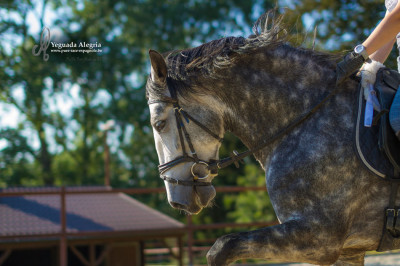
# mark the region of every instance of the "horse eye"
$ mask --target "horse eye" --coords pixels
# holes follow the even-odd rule
[[[166,123],[166,122],[165,120],[161,120],[161,121],[156,122],[154,126],[157,131],[159,132],[165,127]]]

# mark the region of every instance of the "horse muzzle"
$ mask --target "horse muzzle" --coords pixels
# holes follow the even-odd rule
[[[211,186],[198,186],[194,187],[186,186],[178,186],[168,183],[167,185],[166,183],[168,201],[170,205],[174,208],[182,210],[190,214],[196,214],[200,212],[204,208],[210,205],[216,195],[215,187]]]

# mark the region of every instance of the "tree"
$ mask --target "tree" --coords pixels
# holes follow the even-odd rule
[[[157,170],[158,159],[155,151],[147,104],[145,97],[145,83],[149,71],[148,50],[153,49],[163,52],[196,46],[204,42],[230,35],[249,35],[253,23],[261,13],[275,7],[276,0],[214,0],[206,1],[194,0],[72,1],[50,0],[5,0],[0,5],[0,106],[12,106],[26,119],[13,128],[0,126],[0,187],[19,185],[102,185],[104,175],[104,136],[99,126],[110,118],[117,122],[115,128],[109,132],[108,140],[111,147],[111,184],[115,187],[162,187]],[[361,2],[353,0],[304,0],[286,1],[280,0],[281,6],[289,5],[287,9],[278,8],[278,13],[286,12],[285,21],[291,36],[290,41],[297,44],[302,41],[306,31],[308,37],[303,44],[310,48],[314,26],[318,26],[316,48],[334,52],[352,48],[366,37],[384,14],[383,0],[372,0]],[[249,192],[240,194],[217,195],[214,206],[205,210],[193,219],[193,223],[265,221],[274,219],[272,208],[264,192]],[[215,180],[214,185],[260,186],[264,184],[264,174],[254,159],[246,158],[246,166],[236,169],[232,167],[223,170]],[[43,61],[43,53],[36,57],[32,53],[33,46],[40,43],[40,34],[45,25],[50,29],[53,43],[96,43],[101,45],[99,53],[65,53],[51,52],[52,43],[48,49],[49,61]],[[163,194],[136,196],[151,206],[181,220],[186,219],[180,212],[172,210]],[[227,135],[220,152],[221,157],[226,157],[234,149],[241,151],[246,149],[233,135]],[[196,232],[198,238],[211,238],[203,232]],[[30,25],[39,25],[35,32]],[[393,56],[388,66],[394,66]]]
[[[359,1],[353,0],[342,0],[338,1],[320,0],[296,0],[291,2],[290,7],[289,5],[291,21],[293,21],[299,16],[302,20],[301,27],[311,35],[315,27],[317,27],[317,39],[316,44],[318,48],[332,52],[349,50],[354,48],[358,44],[364,41],[384,16],[385,12],[384,1],[378,0]],[[398,53],[392,53],[385,65],[397,69],[397,64],[395,59]]]
[[[61,1],[46,1],[22,2],[15,0],[0,7],[7,14],[13,14],[2,18],[2,37],[0,45],[4,48],[11,44],[12,50],[1,49],[0,67],[2,76],[1,101],[17,108],[27,118],[19,127],[28,129],[38,139],[36,143],[25,141],[30,150],[29,156],[25,155],[27,161],[40,170],[35,174],[44,178],[33,177],[28,171],[20,174],[35,178],[38,184],[102,184],[104,172],[102,155],[103,151],[103,137],[99,129],[100,124],[109,119],[116,120],[116,129],[111,133],[112,151],[112,184],[120,186],[152,187],[161,185],[156,169],[158,162],[153,143],[152,131],[149,124],[149,115],[145,98],[144,87],[148,70],[148,49],[152,48],[163,52],[188,47],[235,32],[249,32],[250,24],[256,19],[254,7],[262,8],[274,6],[271,1],[183,1],[121,1],[113,3],[104,0],[69,2],[67,6]],[[53,42],[68,43],[88,42],[101,44],[103,52],[87,54],[56,53],[49,50],[50,59],[44,62],[41,56],[32,56],[32,47],[40,42],[40,32],[33,34],[29,27],[32,13],[40,23],[40,31],[45,26],[51,30]],[[4,158],[12,143],[18,138],[26,138],[26,133],[17,129],[14,135],[7,135],[7,147],[0,152],[0,158]],[[67,113],[53,106],[62,103],[60,97],[73,102]],[[3,166],[8,169],[16,168],[5,160]],[[56,15],[54,21],[45,20],[48,14]],[[22,38],[18,43],[10,43],[11,38]],[[10,184],[19,184],[13,178],[9,177]],[[14,92],[17,88],[21,92],[18,98]]]
[[[21,17],[9,16],[3,17],[0,30],[2,38],[2,47],[0,51],[0,79],[2,82],[0,90],[0,98],[2,101],[12,105],[22,114],[26,117],[26,121],[20,125],[21,128],[28,127],[35,131],[40,148],[35,151],[30,153],[40,167],[40,174],[44,184],[49,185],[54,183],[52,176],[52,164],[53,156],[49,150],[49,133],[46,127],[53,125],[60,115],[56,112],[49,112],[48,106],[43,97],[45,92],[51,94],[60,89],[57,83],[62,77],[60,66],[51,62],[45,62],[39,57],[32,56],[32,48],[35,43],[33,38],[28,34],[28,12],[35,7],[30,3],[20,3],[9,1],[5,6],[10,13],[17,14]],[[11,43],[5,41],[7,37],[13,37],[18,36],[20,44],[7,50],[5,45]],[[12,135],[7,135],[10,137],[23,138],[19,131]],[[14,94],[16,90],[22,90],[23,94],[18,97]],[[51,77],[52,82],[45,82]],[[41,22],[43,27],[43,19]],[[13,141],[8,139],[10,143]]]

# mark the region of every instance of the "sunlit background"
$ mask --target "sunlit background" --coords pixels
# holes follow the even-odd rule
[[[207,1],[191,0],[77,1],[55,0],[1,0],[0,5],[0,188],[23,186],[31,187],[60,186],[103,185],[106,172],[104,155],[106,147],[110,147],[109,173],[111,186],[115,188],[152,188],[164,186],[157,173],[158,160],[154,146],[144,88],[149,69],[148,50],[153,49],[163,52],[197,46],[211,40],[228,36],[247,36],[251,34],[252,25],[260,15],[272,8],[277,7],[278,13],[286,13],[285,20],[292,44],[332,52],[344,51],[363,41],[385,14],[384,1],[278,0],[213,0]],[[276,220],[266,191],[249,191],[240,193],[218,195],[214,205],[193,218],[193,224],[224,222],[238,223]],[[216,186],[265,186],[264,174],[254,159],[246,159],[246,165],[239,169],[231,168],[222,171],[214,182]],[[62,43],[96,43],[101,45],[101,53],[51,53],[52,45],[48,47],[49,60],[44,62],[42,54],[36,57],[32,53],[32,48],[40,43],[41,32],[44,27],[50,28],[51,41]],[[140,201],[181,221],[185,221],[186,216],[168,206],[165,193],[134,196]],[[221,150],[221,156],[226,156],[229,150],[245,148],[234,136],[229,135]],[[212,232],[196,232],[196,239],[214,238],[234,229],[220,229]],[[394,67],[396,54],[392,54],[386,65]]]

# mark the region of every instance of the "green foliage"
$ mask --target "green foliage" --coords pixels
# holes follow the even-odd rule
[[[36,178],[41,175],[36,166],[32,164],[30,160],[34,155],[32,148],[27,143],[26,138],[20,135],[18,130],[14,129],[5,129],[0,131],[0,139],[12,139],[13,141],[5,148],[1,151],[0,172],[0,187],[23,185],[29,186],[41,184],[40,178]]]
[[[240,193],[240,194],[225,198],[229,205],[234,205],[234,210],[229,213],[228,217],[239,223],[247,223],[261,221],[273,221],[276,219],[273,208],[265,191],[248,191]],[[244,168],[244,175],[238,177],[238,186],[255,186],[260,187],[265,186],[265,175],[256,164],[247,164]]]
[[[26,119],[19,122],[17,129],[3,128],[1,137],[7,141],[0,153],[1,186],[26,185],[98,185],[104,183],[104,137],[98,126],[112,118],[117,124],[109,133],[108,142],[111,147],[111,184],[115,187],[159,187],[163,185],[158,176],[157,168],[158,160],[155,150],[144,89],[148,68],[148,49],[156,49],[162,52],[189,47],[213,39],[234,33],[249,34],[251,26],[261,11],[273,7],[274,2],[257,0],[245,1],[236,0],[220,1],[189,1],[185,0],[163,1],[154,0],[109,2],[104,0],[92,1],[76,1],[65,3],[61,1],[47,1],[21,2],[16,0],[0,5],[0,10],[6,15],[1,18],[0,41],[0,100],[16,108]],[[42,56],[32,56],[32,47],[39,42],[40,32],[33,33],[28,29],[31,21],[27,18],[33,14],[40,25],[39,32],[46,25],[52,33],[52,41],[65,43],[96,42],[102,44],[102,52],[89,54],[49,53],[50,59],[44,62]],[[214,208],[208,209],[194,219],[194,223],[209,223],[217,221],[235,221],[235,216],[228,217],[228,212],[234,210],[235,205],[225,206],[226,202],[223,196],[216,199]],[[158,209],[182,220],[184,216],[170,207],[166,201],[166,196],[162,194],[137,196],[141,200]],[[237,185],[237,175],[245,175],[243,168],[224,171],[216,181],[216,185]],[[234,148],[245,148],[231,135],[221,151],[221,156],[226,156]],[[50,25],[44,22],[49,8],[56,16]],[[65,102],[69,105],[67,112],[59,107]],[[20,41],[11,42],[13,38]],[[12,49],[5,49],[11,45]]]
[[[109,131],[107,143],[111,146],[111,184],[115,187],[157,187],[164,186],[157,173],[158,158],[155,150],[144,88],[149,69],[148,50],[155,49],[161,52],[185,48],[228,35],[247,35],[258,15],[278,4],[288,6],[287,10],[279,9],[280,13],[285,12],[291,42],[301,42],[306,32],[308,36],[304,44],[310,48],[314,26],[318,26],[316,48],[333,51],[349,49],[364,40],[385,13],[382,0],[359,1],[301,0],[290,1],[252,0],[201,1],[197,0],[86,1],[39,1],[7,0],[0,3],[0,111],[2,105],[11,106],[26,118],[18,122],[16,128],[3,126],[1,120],[8,114],[0,114],[0,186],[87,185],[101,185],[104,181],[104,133],[100,129],[100,125],[111,118],[116,122],[115,127]],[[212,207],[193,217],[193,223],[272,221],[276,218],[266,192],[250,192],[218,194]],[[40,33],[31,31],[32,17],[39,23],[39,32],[45,26],[51,29],[53,41],[66,43],[93,42],[101,43],[102,53],[81,54],[50,53],[49,61],[43,61],[42,56],[32,56],[32,47],[39,43]],[[265,186],[264,174],[255,159],[245,158],[246,165],[238,169],[232,167],[222,170],[214,182],[216,186]],[[134,196],[140,200],[157,209],[184,222],[186,217],[168,205],[165,194]],[[221,157],[229,156],[229,152],[235,149],[241,151],[246,149],[233,135],[227,135],[220,152]],[[196,232],[196,238],[208,239],[229,231],[220,230],[216,232]],[[394,52],[387,65],[395,67]],[[54,21],[45,20],[51,12]]]
[[[363,1],[349,0],[332,1],[326,0],[297,0],[291,2],[295,11],[303,17],[303,21],[313,19],[310,26],[313,26],[308,30],[313,30],[314,26],[318,26],[318,38],[322,42],[330,41],[333,48],[340,49],[354,47],[354,43],[362,42],[376,25],[380,19],[382,19],[385,13],[384,1],[376,0]]]
[[[341,0],[337,1],[325,0],[296,0],[285,2],[290,2],[290,22],[295,21],[296,17],[301,17],[302,22],[299,29],[307,31],[311,37],[315,26],[317,29],[316,47],[320,49],[327,50],[331,52],[350,50],[356,45],[363,42],[368,36],[384,16],[386,11],[384,1],[380,0],[356,1],[358,0]],[[387,60],[385,65],[392,68],[397,69],[397,64],[396,60],[397,54],[397,48],[394,51]]]

